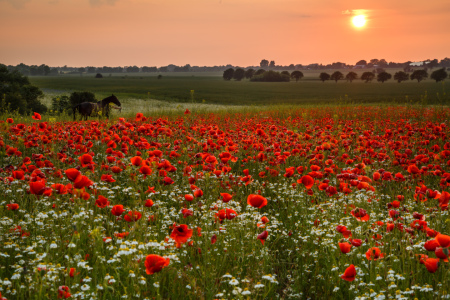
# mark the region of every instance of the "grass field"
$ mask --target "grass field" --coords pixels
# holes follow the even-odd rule
[[[416,81],[410,81],[399,84],[393,80],[383,83],[376,82],[368,83],[358,80],[351,83],[344,81],[335,82],[331,81],[323,83],[318,80],[319,71],[305,71],[305,77],[298,82],[293,81],[288,83],[267,83],[243,81],[224,81],[219,73],[163,73],[163,79],[157,79],[156,73],[120,75],[107,76],[102,79],[95,79],[93,74],[80,76],[68,75],[53,77],[30,77],[30,81],[42,89],[46,94],[51,96],[78,91],[92,91],[100,99],[113,93],[121,99],[153,99],[174,102],[188,102],[231,105],[267,105],[290,104],[339,104],[344,102],[349,103],[410,103],[425,102],[429,104],[444,104],[449,102],[447,82],[437,83],[431,80],[426,80],[420,83]],[[345,75],[349,70],[341,70]]]

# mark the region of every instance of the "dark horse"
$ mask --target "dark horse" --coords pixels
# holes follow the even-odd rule
[[[73,109],[74,121],[76,118],[76,113],[77,109],[78,111],[83,118],[84,115],[85,119],[85,120],[94,113],[102,112],[102,115],[105,115],[108,119],[110,110],[109,103],[113,103],[115,104],[121,108],[121,104],[117,98],[117,97],[113,95],[95,103],[89,102],[84,102],[77,105],[72,108]]]

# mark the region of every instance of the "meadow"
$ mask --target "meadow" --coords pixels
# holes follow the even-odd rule
[[[157,73],[112,74],[110,78],[107,73],[103,79],[96,79],[93,74],[34,77],[29,78],[32,84],[38,86],[48,95],[54,96],[75,91],[89,91],[95,93],[100,100],[114,93],[120,100],[125,99],[156,100],[175,103],[201,103],[246,106],[271,105],[287,104],[291,105],[328,104],[332,105],[345,103],[372,104],[409,104],[414,103],[445,104],[449,103],[447,82],[436,83],[432,80],[426,80],[419,83],[415,81],[410,81],[399,83],[393,80],[382,83],[377,82],[365,83],[361,80],[356,80],[351,83],[343,80],[338,82],[330,81],[323,83],[318,79],[318,71],[306,70],[304,78],[299,81],[276,83],[252,82],[245,79],[241,81],[224,81],[221,73],[161,73],[163,79],[157,79]],[[350,70],[339,70],[345,75]],[[360,76],[363,70],[355,70]],[[334,70],[323,70],[331,74]],[[392,74],[399,70],[388,70]]]
[[[178,108],[166,113],[144,114],[137,112],[114,116],[110,120],[94,118],[88,121],[73,121],[69,118],[35,114],[30,118],[11,113],[2,116],[0,125],[0,299],[17,299],[448,299],[450,279],[449,253],[450,227],[448,211],[450,178],[450,108],[441,106],[397,105],[343,105],[303,106],[204,110],[201,105],[193,105],[190,110]]]

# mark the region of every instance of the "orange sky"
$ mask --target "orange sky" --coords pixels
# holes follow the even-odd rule
[[[388,61],[404,62],[447,57],[450,52],[450,31],[448,27],[450,0],[357,0],[147,0],[0,0],[0,63],[16,65],[17,63],[80,66],[163,66],[168,64],[209,66],[230,64],[241,66],[258,65],[261,59],[275,60],[277,64],[285,65],[289,64],[330,63],[339,61],[354,64],[360,59],[384,58]],[[368,19],[366,26],[361,29],[354,28],[351,23],[352,12],[363,9]]]

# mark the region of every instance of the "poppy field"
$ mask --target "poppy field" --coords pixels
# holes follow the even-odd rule
[[[108,120],[70,121],[60,120],[35,113],[32,117],[4,116],[0,122],[0,299],[405,299],[449,299],[450,271],[449,263],[450,223],[448,208],[450,197],[450,111],[447,107],[387,106],[336,106],[250,111],[239,113],[199,113],[187,110],[183,113],[157,116],[141,114]]]

